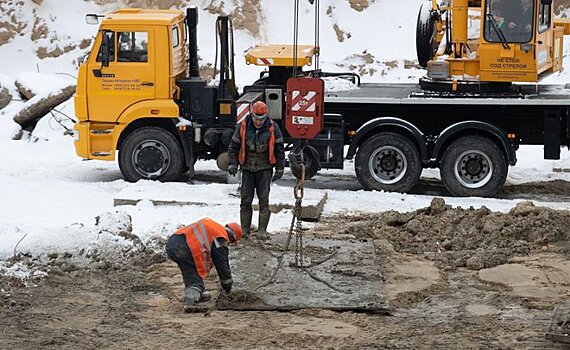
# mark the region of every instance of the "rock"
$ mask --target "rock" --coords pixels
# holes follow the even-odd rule
[[[15,86],[16,86],[21,96],[28,100],[33,98],[36,95],[34,93],[19,81],[16,80],[15,82]]]
[[[132,233],[132,219],[130,215],[125,212],[119,211],[114,212],[106,212],[98,216],[94,219],[96,220],[95,225],[98,228],[99,232],[107,232],[115,234],[119,234],[122,230],[125,233],[123,234]]]
[[[13,117],[14,121],[24,128],[32,126],[33,127],[41,117],[45,116],[51,109],[62,103],[72,97],[75,92],[75,86],[68,86],[68,87],[57,92],[44,96],[37,96],[26,102],[25,106]]]
[[[451,208],[451,206],[450,205],[446,205],[444,199],[439,197],[437,197],[432,199],[429,209],[429,214],[434,215],[440,214],[447,210]]]
[[[0,84],[0,109],[1,109],[8,105],[12,99],[12,96],[7,88],[3,87]]]
[[[479,270],[483,269],[485,265],[483,260],[481,257],[477,256],[473,256],[466,260],[466,266],[468,269],[475,270]]]
[[[497,233],[502,229],[505,224],[504,219],[499,217],[489,217],[487,218],[486,218],[483,225],[482,232],[485,234],[490,234]]]
[[[422,230],[422,225],[421,221],[416,219],[411,219],[405,226],[406,230],[415,235],[416,234],[420,233]]]
[[[509,211],[509,215],[520,216],[526,216],[531,213],[535,212],[537,208],[536,207],[532,201],[524,201],[519,203],[513,208]]]

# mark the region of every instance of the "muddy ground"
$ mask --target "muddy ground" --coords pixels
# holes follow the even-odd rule
[[[182,281],[176,266],[165,259],[162,251],[164,239],[145,242],[146,249],[126,251],[121,257],[90,254],[88,264],[78,262],[75,252],[52,254],[44,258],[19,255],[16,262],[45,268],[49,274],[24,281],[12,277],[0,276],[0,349],[164,349],[168,348],[211,349],[524,349],[568,349],[543,337],[555,305],[570,301],[570,212],[537,207],[528,202],[522,203],[508,213],[496,213],[484,208],[452,208],[436,197],[430,207],[408,213],[387,212],[378,214],[340,215],[325,218],[305,234],[342,240],[373,240],[390,307],[390,315],[310,309],[291,312],[245,312],[212,310],[206,314],[182,314]],[[206,285],[217,298],[217,276],[210,276]]]

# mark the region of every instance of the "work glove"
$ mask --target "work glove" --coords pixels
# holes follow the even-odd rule
[[[274,182],[282,178],[284,171],[284,169],[276,169],[274,175],[273,174],[272,181]]]
[[[237,165],[233,164],[230,164],[227,169],[228,173],[232,176],[235,176],[237,173],[238,169]]]

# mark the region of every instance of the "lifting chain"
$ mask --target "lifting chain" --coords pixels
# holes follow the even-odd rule
[[[297,182],[296,186],[294,188],[294,196],[296,200],[293,212],[293,216],[289,232],[289,236],[293,235],[292,234],[293,226],[295,229],[295,236],[296,240],[295,249],[295,266],[298,267],[303,268],[303,262],[304,256],[303,251],[302,222],[299,218],[301,213],[302,207],[302,201],[304,194],[305,166],[304,162],[300,164],[301,171],[301,175]]]
[[[295,236],[295,261],[294,266],[301,269],[313,279],[326,285],[333,290],[346,294],[350,294],[351,292],[342,290],[312,273],[304,264],[303,240],[302,233],[303,235],[302,221],[298,218],[300,218],[304,193],[305,165],[303,161],[300,163],[301,175],[294,188],[294,196],[296,200],[293,210],[293,215],[283,253],[277,257],[278,263],[269,280],[255,288],[256,291],[273,283],[276,275],[278,271],[281,267],[286,253],[289,249],[290,243],[294,232]],[[329,256],[326,260],[336,254],[336,252]]]

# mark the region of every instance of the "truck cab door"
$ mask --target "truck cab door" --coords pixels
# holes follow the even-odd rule
[[[115,122],[126,109],[139,101],[155,99],[155,75],[153,50],[154,44],[153,31],[148,29],[135,29],[131,28],[115,28],[111,30],[102,30],[97,38],[96,49],[97,55],[89,59],[87,74],[87,105],[89,120],[101,122]],[[109,43],[106,49],[104,43]]]

